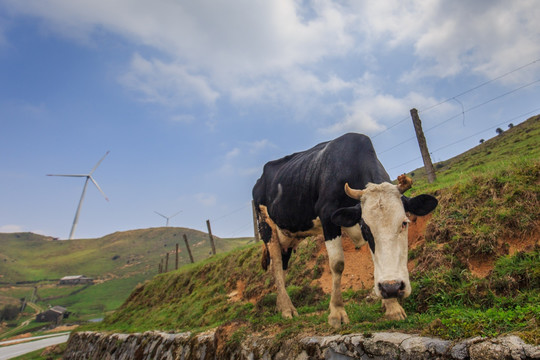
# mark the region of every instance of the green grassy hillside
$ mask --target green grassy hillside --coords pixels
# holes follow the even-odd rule
[[[70,321],[85,320],[102,317],[122,304],[137,284],[141,283],[157,274],[159,262],[169,253],[169,270],[174,269],[175,263],[176,243],[180,244],[179,267],[184,266],[190,262],[183,238],[183,234],[187,235],[191,250],[195,261],[202,261],[210,256],[211,250],[208,234],[194,230],[184,228],[163,227],[113,233],[102,238],[62,241],[54,240],[49,237],[28,233],[0,234],[0,308],[8,304],[19,304],[21,298],[32,299],[38,307],[45,309],[49,306],[61,305],[68,308],[71,313]],[[94,278],[95,285],[62,286],[56,285],[61,277],[81,274]],[[252,238],[222,239],[214,236],[217,253],[221,253],[246,244]],[[33,317],[33,309],[27,308],[28,312],[12,324],[12,326],[24,319]],[[9,329],[0,327],[0,338]],[[34,323],[33,327],[41,326]]]
[[[404,321],[383,321],[380,304],[366,299],[369,290],[346,290],[344,296],[351,323],[342,328],[341,333],[394,329],[417,332],[452,339],[474,336],[494,336],[507,333],[515,333],[532,343],[540,343],[540,333],[537,321],[540,315],[540,249],[537,236],[540,222],[540,118],[537,116],[455,158],[438,164],[438,180],[433,184],[425,183],[421,170],[414,171],[415,184],[409,193],[432,193],[439,199],[439,205],[426,229],[425,240],[411,248],[409,257],[415,266],[411,273],[413,292],[403,303],[409,317]],[[234,322],[231,341],[252,332],[275,335],[275,341],[298,334],[331,333],[335,331],[326,324],[329,298],[313,280],[321,276],[322,257],[315,241],[305,241],[292,258],[287,278],[288,291],[301,316],[292,320],[283,320],[275,311],[276,298],[270,273],[264,273],[259,265],[260,245],[252,245],[157,277],[137,287],[120,309],[92,329],[130,332],[154,329],[174,331],[197,331]],[[475,265],[489,266],[486,273],[481,276],[474,273]]]
[[[181,264],[189,263],[189,259],[182,236],[186,233],[195,261],[207,258],[211,249],[208,234],[194,230],[184,228],[162,227],[119,232],[101,238],[91,239],[52,241],[52,238],[30,233],[0,234],[0,275],[0,283],[10,283],[58,279],[64,276],[83,274],[90,277],[105,279],[129,276],[136,273],[156,273],[159,260],[169,252],[171,257],[175,252],[176,243],[179,243]],[[217,251],[225,251],[247,242],[249,239],[222,239],[215,237]]]

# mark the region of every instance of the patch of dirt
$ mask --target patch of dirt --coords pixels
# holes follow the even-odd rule
[[[494,268],[495,263],[498,256],[507,255],[513,255],[521,251],[532,251],[535,246],[540,245],[540,239],[537,234],[540,232],[540,223],[532,233],[525,236],[501,239],[498,243],[498,249],[496,250],[497,257],[474,257],[468,260],[468,267],[474,277],[483,278],[487,277]]]
[[[531,234],[517,238],[509,238],[502,241],[503,245],[506,244],[508,245],[508,254],[513,255],[518,252],[523,251],[531,251],[536,245],[540,245],[540,236],[537,235],[540,231],[540,222],[535,227]]]
[[[495,260],[494,258],[481,257],[483,258],[473,258],[468,261],[468,267],[472,275],[478,278],[484,278],[488,276],[494,268]]]
[[[246,285],[245,281],[243,280],[239,280],[236,282],[236,286],[234,290],[228,294],[227,295],[229,299],[229,301],[237,302],[238,301],[246,300],[254,303],[257,300],[251,299],[244,299],[243,297],[243,293],[245,289]]]
[[[63,354],[64,350],[62,345],[51,345],[53,346],[46,347],[42,352],[40,355],[43,357],[47,359],[52,359],[54,355],[59,355]]]
[[[355,246],[348,236],[344,234],[343,239],[343,245],[345,261],[345,267],[342,275],[341,286],[342,290],[349,289],[357,290],[371,288],[373,285],[373,262],[371,257],[371,253],[367,244],[356,250]],[[330,294],[332,289],[332,276],[329,268],[328,259],[324,242],[324,238],[321,236],[316,239],[318,243],[318,252],[317,256],[323,255],[325,259],[322,265],[323,270],[322,275],[319,279],[315,280],[326,294]]]
[[[51,333],[60,332],[71,331],[77,328],[80,325],[73,325],[67,326],[67,325],[65,326],[60,326],[56,327],[53,329],[45,331],[45,333]]]
[[[420,246],[425,243],[425,232],[427,224],[430,220],[433,214],[429,214],[425,216],[421,216],[411,215],[409,217],[410,222],[409,224],[408,235],[408,239],[409,249],[414,249]]]
[[[241,321],[232,321],[219,326],[216,330],[215,334],[216,354],[226,355],[228,351],[227,345],[232,342],[234,334],[241,329],[247,324]]]
[[[7,341],[22,339],[28,338],[32,336],[32,333],[25,333],[21,334],[5,339]]]

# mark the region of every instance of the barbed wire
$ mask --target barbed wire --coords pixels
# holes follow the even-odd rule
[[[494,82],[528,67],[540,62],[539,58],[513,69],[505,73],[470,88],[424,109],[418,111],[418,113],[426,113],[431,110],[448,102],[455,101],[461,105],[461,112],[448,118],[433,126],[424,130],[425,133],[441,126],[461,116],[463,120],[463,126],[465,123],[465,115],[466,113],[479,108],[497,100],[540,82],[540,79],[535,80],[475,105],[469,108],[465,109],[462,102],[457,98],[472,92]],[[486,129],[438,148],[430,152],[432,154],[467,140],[493,128],[540,110],[540,108],[538,108],[514,117],[496,125],[492,125]],[[243,210],[252,205],[251,201],[225,214],[211,220],[213,224],[219,221]],[[387,132],[405,122],[409,120],[411,116],[406,116],[399,120],[395,123],[371,137],[373,139]],[[416,138],[414,136],[378,153],[380,155],[390,151]],[[414,162],[419,160],[423,157],[420,156],[388,169],[392,170]],[[246,224],[231,233],[228,237],[231,237],[253,225],[251,224]]]
[[[424,134],[450,121],[462,116],[466,113],[479,108],[488,104],[494,101],[502,98],[525,88],[533,85],[540,82],[540,79],[538,79],[533,81],[506,92],[502,94],[496,96],[488,100],[473,106],[469,108],[464,110],[462,108],[462,112],[454,115],[431,127],[424,130]],[[393,146],[378,153],[379,155],[383,154],[400,146],[416,138],[416,136],[413,136]]]
[[[536,112],[540,111],[540,107],[532,110],[526,113],[521,114],[506,120],[505,121],[495,125],[491,125],[490,127],[471,135],[451,143],[438,148],[429,153],[432,154],[449,147],[479,135],[485,132],[514,120],[519,119]],[[398,165],[388,169],[392,170],[403,166],[423,158],[420,156],[399,165]]]
[[[540,62],[540,58],[536,59],[496,77],[488,80],[482,83],[450,97],[440,102],[426,108],[418,111],[419,114],[428,112],[428,111],[452,100],[456,100],[456,98],[462,96],[489,84],[493,82],[501,79],[509,75],[522,70],[536,63]],[[411,117],[407,116],[398,121],[384,130],[376,134],[371,137],[373,139],[379,136],[406,121]]]
[[[219,221],[227,217],[243,210],[249,206],[251,206],[251,201],[247,202],[249,203],[244,203],[242,206],[227,213],[223,215],[213,219],[211,219],[211,222],[214,223]]]

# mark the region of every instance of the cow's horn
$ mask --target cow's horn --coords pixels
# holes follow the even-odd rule
[[[363,190],[361,190],[353,189],[349,187],[348,183],[345,183],[345,191],[348,196],[356,200],[360,200],[361,196],[363,195]]]
[[[398,184],[397,186],[400,193],[402,194],[406,191],[410,189],[412,186],[412,179],[404,174],[403,174],[399,176],[398,177]]]

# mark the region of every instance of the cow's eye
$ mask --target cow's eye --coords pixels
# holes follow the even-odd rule
[[[406,229],[409,222],[408,220],[404,221],[403,221],[401,226],[402,230],[405,230]]]

